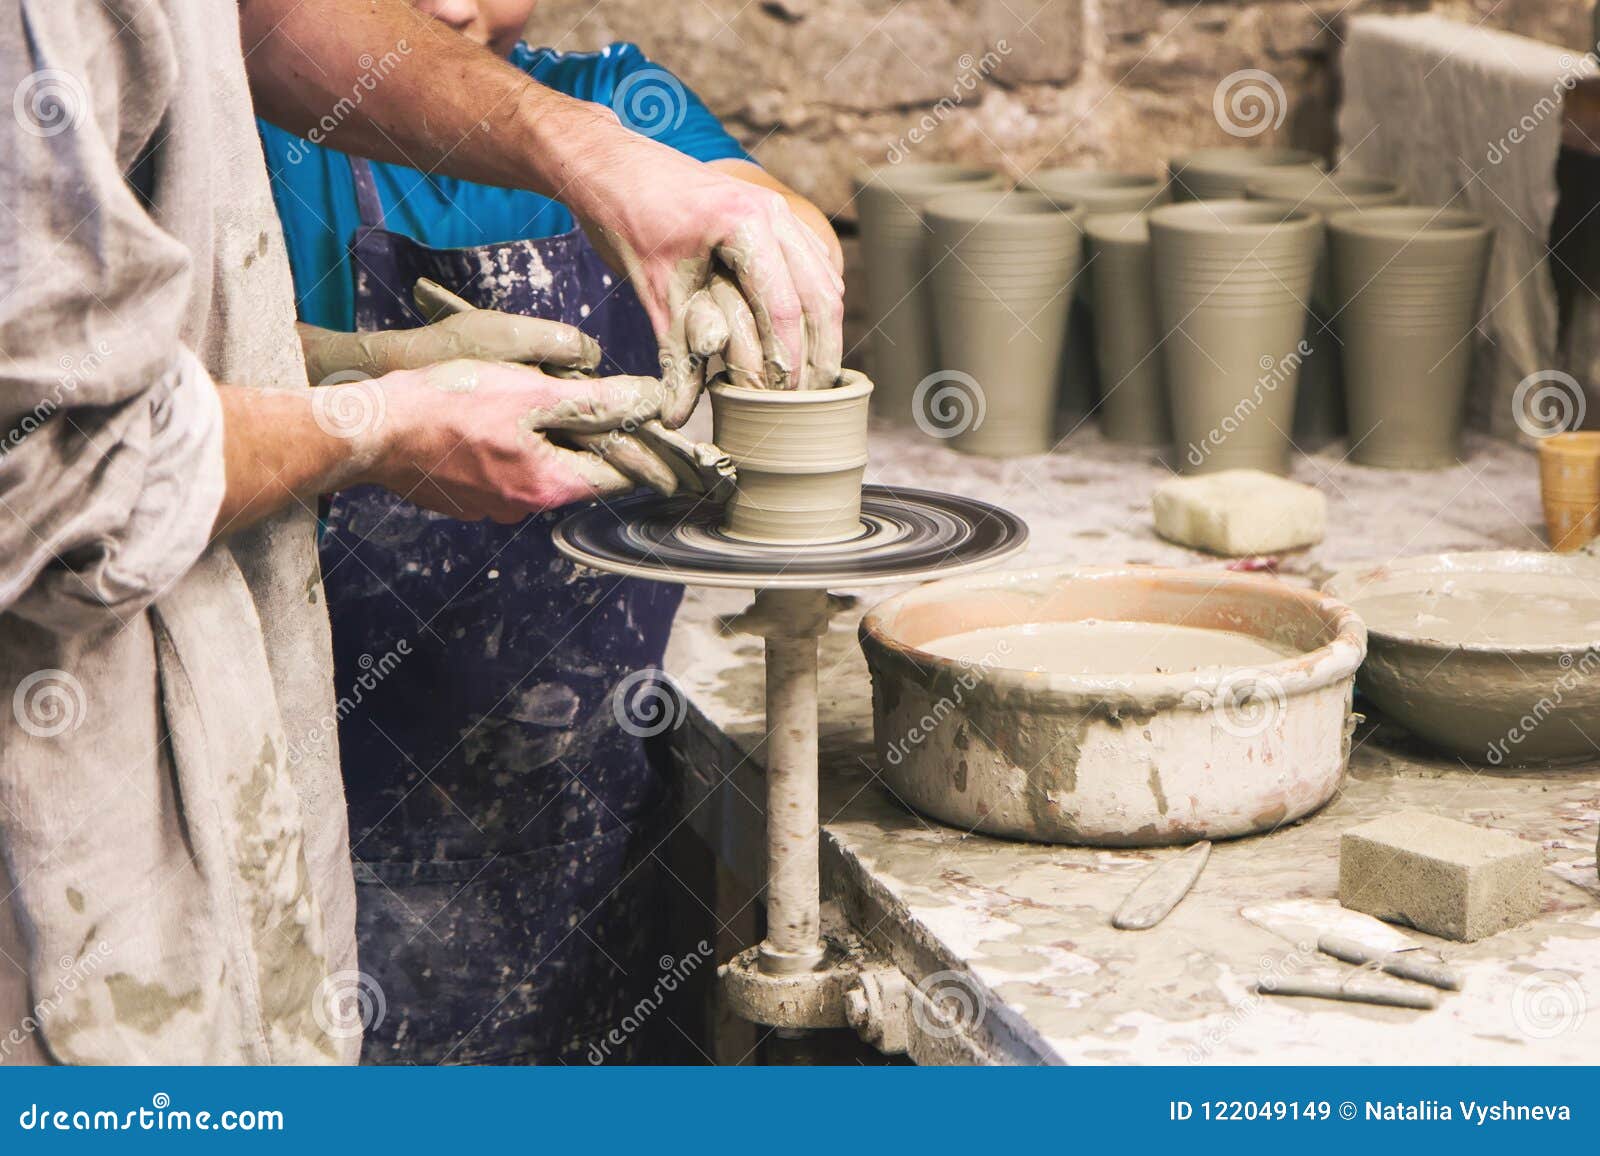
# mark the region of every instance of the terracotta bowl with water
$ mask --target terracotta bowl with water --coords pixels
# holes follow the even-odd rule
[[[1366,632],[1354,612],[1331,598],[1272,579],[1221,571],[1125,567],[1015,571],[939,581],[891,598],[867,613],[859,633],[872,677],[875,737],[880,770],[896,796],[917,810],[961,829],[1036,841],[1114,846],[1150,846],[1261,833],[1302,817],[1329,801],[1342,779],[1348,758],[1353,680],[1366,648]]]
[[[1600,758],[1600,561],[1591,556],[1512,551],[1430,554],[1334,575],[1323,591],[1349,604],[1363,618],[1370,635],[1370,651],[1357,679],[1361,690],[1387,716],[1430,744],[1472,763],[1509,767]]]

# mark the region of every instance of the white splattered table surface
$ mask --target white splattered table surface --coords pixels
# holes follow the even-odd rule
[[[973,1045],[999,1061],[1093,1063],[1593,1063],[1600,1055],[1600,892],[1593,858],[1600,807],[1600,761],[1562,770],[1491,771],[1430,754],[1390,727],[1369,725],[1358,732],[1346,786],[1324,811],[1271,835],[1218,844],[1196,888],[1164,923],[1144,933],[1114,930],[1110,916],[1144,871],[1173,850],[1127,851],[1022,844],[966,833],[917,816],[895,800],[875,772],[868,675],[854,633],[864,608],[894,592],[878,588],[838,615],[822,644],[821,715],[824,890],[877,949],[891,956],[915,982],[958,984],[980,1013],[961,1025]],[[1326,911],[1336,898],[1338,839],[1343,829],[1393,810],[1416,807],[1503,829],[1544,845],[1543,914],[1530,924],[1471,945],[1418,939],[1441,953],[1466,981],[1430,1012],[1253,994],[1258,978],[1342,968],[1243,917],[1243,908],[1298,901]],[[994,502],[1020,514],[1032,528],[1029,548],[1014,565],[1147,563],[1216,566],[1219,561],[1163,542],[1151,532],[1149,493],[1169,473],[1150,453],[1108,445],[1085,429],[1050,456],[999,463],[963,456],[921,436],[875,426],[868,482],[942,489]],[[1534,456],[1511,444],[1473,438],[1466,462],[1451,471],[1416,473],[1362,469],[1327,451],[1300,459],[1294,476],[1322,489],[1330,501],[1325,543],[1287,558],[1280,572],[1291,580],[1318,581],[1348,566],[1443,550],[1543,547]],[[677,735],[689,820],[742,878],[759,882],[763,672],[760,640],[726,632],[722,621],[749,603],[742,591],[690,590],[677,620],[666,664],[693,707]]]

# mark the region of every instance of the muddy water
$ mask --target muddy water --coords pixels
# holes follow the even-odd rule
[[[1374,632],[1395,632],[1455,643],[1513,646],[1570,645],[1600,638],[1600,584],[1576,576],[1512,573],[1466,573],[1436,576],[1431,584],[1421,589],[1384,592],[1380,586],[1352,600],[1352,605]]]
[[[981,665],[1068,675],[1118,675],[1176,673],[1215,668],[1257,667],[1283,660],[1293,653],[1257,638],[1227,631],[1154,623],[1091,621],[1034,623],[988,628],[952,635],[923,644],[920,648],[939,656]]]

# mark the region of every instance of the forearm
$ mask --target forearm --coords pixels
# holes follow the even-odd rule
[[[330,386],[319,390],[272,391],[233,386],[219,386],[223,412],[226,488],[212,536],[223,538],[295,503],[314,508],[318,495],[363,482],[373,472],[382,453],[383,415],[377,392],[357,382],[349,386]],[[335,436],[333,429],[353,436]],[[350,395],[340,398],[335,391],[345,391]]]
[[[270,122],[341,150],[488,184],[529,189],[568,201],[578,165],[602,156],[623,129],[610,110],[553,92],[489,51],[439,27],[404,0],[241,0],[238,11],[255,108]]]

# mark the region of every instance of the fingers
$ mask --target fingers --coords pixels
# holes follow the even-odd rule
[[[541,478],[538,488],[538,499],[526,513],[544,509],[554,509],[572,503],[622,495],[636,488],[636,481],[594,452],[565,448],[540,436],[532,450]]]
[[[680,262],[667,279],[667,310],[664,322],[653,318],[653,325],[665,324],[666,329],[657,331],[661,380],[665,390],[660,415],[662,422],[674,428],[686,421],[693,411],[705,382],[706,359],[695,354],[691,347],[689,330],[692,300],[704,284],[709,270],[709,259],[697,258]]]
[[[820,239],[791,214],[775,225],[775,234],[791,270],[802,308],[805,332],[805,359],[798,387],[805,390],[829,389],[835,385],[842,367],[843,345],[842,322],[843,318],[842,281],[828,262],[825,249],[819,251]]]
[[[719,273],[713,276],[708,291],[726,325],[729,337],[722,352],[731,383],[746,388],[762,388],[764,384],[762,344],[754,316],[735,283],[726,275]]]
[[[562,380],[544,377],[543,396],[534,401],[524,413],[519,423],[526,432],[557,429],[575,432],[601,433],[618,429],[630,432],[644,422],[659,415],[666,396],[665,385],[655,378],[615,376],[606,378]]]
[[[383,335],[389,339],[386,352],[390,362],[383,371],[416,367],[447,360],[464,358],[532,364],[591,371],[598,367],[602,353],[598,343],[575,327],[558,322],[488,310],[474,309],[416,329],[396,331]]]
[[[842,281],[817,249],[802,236],[806,230],[776,193],[770,201],[766,220],[758,225],[748,223],[717,247],[717,256],[731,269],[756,322],[764,354],[764,381],[767,388],[780,389],[831,387],[832,377],[819,386],[820,379],[842,359]]]
[[[688,350],[695,356],[704,359],[720,353],[729,341],[729,324],[713,298],[709,289],[702,289],[691,296],[686,311],[685,327]]]
[[[570,433],[561,435],[580,449],[594,454],[636,483],[647,486],[665,496],[671,496],[681,488],[679,476],[670,463],[655,453],[638,437],[616,430],[603,433]]]

